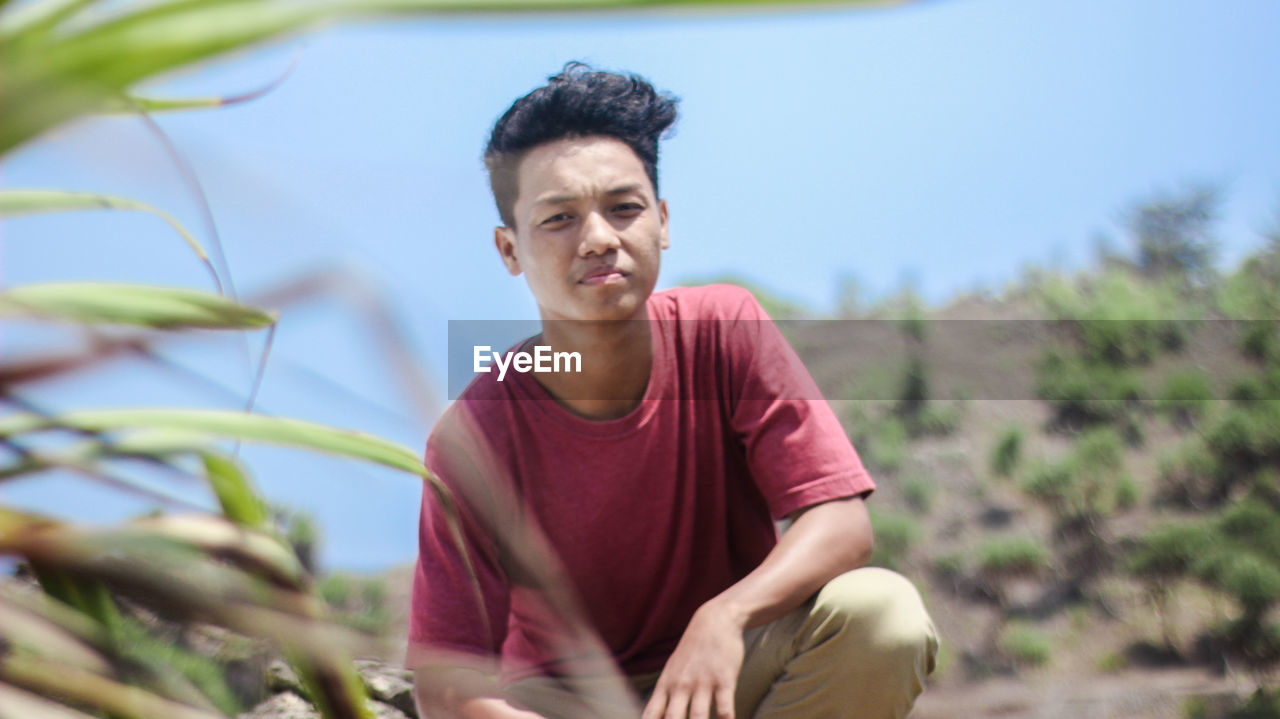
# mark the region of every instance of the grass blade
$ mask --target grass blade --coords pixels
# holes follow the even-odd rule
[[[205,469],[207,479],[226,517],[244,527],[261,531],[267,529],[269,516],[266,505],[255,490],[251,481],[241,466],[234,458],[217,452],[207,450],[200,453]]]
[[[125,101],[131,87],[149,78],[272,39],[307,30],[327,21],[355,18],[372,19],[396,15],[522,14],[659,9],[687,10],[789,9],[793,4],[782,0],[467,0],[350,0],[303,2],[279,2],[248,0],[169,0],[120,15],[70,35],[33,32],[34,40],[18,31],[0,45],[0,74],[8,80],[0,89],[0,106],[10,109],[0,125],[0,155],[51,128],[79,116],[102,111]],[[896,4],[907,0],[818,0],[805,6],[824,4],[854,7]]]
[[[76,411],[52,417],[29,414],[19,414],[0,418],[0,437],[9,437],[28,432],[46,429],[67,428],[88,432],[104,432],[135,429],[186,430],[249,441],[303,448],[375,463],[425,477],[430,474],[414,452],[402,445],[368,434],[295,419],[274,417],[233,411],[178,409],[121,409]]]
[[[62,697],[77,705],[107,711],[114,715],[134,719],[149,719],[153,717],[165,717],[171,719],[223,719],[221,715],[169,700],[137,687],[126,685],[84,670],[40,659],[28,654],[0,654],[0,681],[43,695]]]
[[[177,220],[167,213],[144,203],[126,198],[102,194],[51,190],[0,190],[0,217],[52,212],[107,210],[141,211],[157,216],[170,225],[186,242],[209,272],[217,288],[221,293],[221,282],[204,248]]]
[[[35,694],[21,690],[0,682],[0,719],[30,719],[35,716],[44,719],[99,719],[98,717],[75,710]]]
[[[214,329],[256,329],[274,324],[276,317],[258,309],[242,305],[215,294],[188,289],[112,283],[47,283],[13,288],[0,294],[0,317],[13,316],[40,319],[56,319],[87,323],[117,323],[161,329],[195,328]]]

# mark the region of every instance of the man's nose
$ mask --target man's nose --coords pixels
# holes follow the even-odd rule
[[[585,216],[583,226],[580,245],[580,252],[585,256],[596,254],[601,254],[620,247],[620,240],[615,229],[604,216],[597,212],[591,212]]]

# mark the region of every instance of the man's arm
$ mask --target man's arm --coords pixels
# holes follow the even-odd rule
[[[719,717],[733,718],[735,689],[744,654],[743,631],[769,622],[796,608],[836,576],[859,567],[870,559],[874,538],[865,504],[861,496],[820,503],[799,512],[790,528],[757,569],[703,605],[695,613],[663,671],[641,719],[706,719],[713,701]]]

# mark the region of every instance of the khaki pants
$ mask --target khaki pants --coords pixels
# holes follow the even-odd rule
[[[779,619],[744,633],[745,655],[737,686],[735,716],[739,719],[898,719],[907,715],[933,669],[938,645],[936,630],[915,587],[905,578],[886,569],[867,567],[835,577],[813,599]],[[586,700],[591,706],[583,708],[583,697],[592,693],[592,687],[573,688],[559,681],[540,678],[518,681],[508,689],[516,701],[545,716],[635,717],[635,709],[604,705]],[[659,676],[632,677],[632,686],[645,701]]]

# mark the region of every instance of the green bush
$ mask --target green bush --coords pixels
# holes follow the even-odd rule
[[[383,632],[390,625],[391,617],[386,605],[388,592],[384,581],[374,578],[360,578],[338,573],[325,576],[320,583],[319,590],[322,597],[331,606],[338,621],[356,629],[375,634]]]
[[[1211,585],[1236,598],[1242,606],[1246,614],[1261,618],[1271,606],[1280,600],[1280,567],[1276,566],[1274,559],[1270,561],[1250,552],[1216,551],[1198,561],[1195,568],[1198,575]]]
[[[935,558],[932,563],[932,568],[935,574],[945,580],[953,580],[957,579],[964,574],[966,567],[965,555],[958,552],[954,552],[941,555]]]
[[[890,416],[879,422],[872,431],[868,440],[859,448],[871,470],[883,472],[896,472],[902,465],[907,457],[908,434],[905,426],[899,418]]]
[[[1132,475],[1122,474],[1116,480],[1114,497],[1116,509],[1125,510],[1133,509],[1139,502],[1141,498],[1141,489]]]
[[[1213,533],[1200,523],[1164,524],[1141,538],[1127,560],[1129,571],[1138,577],[1149,581],[1164,582],[1171,581],[1189,572],[1214,544]]]
[[[1031,538],[1020,538],[1016,539],[997,539],[986,542],[979,550],[979,566],[984,573],[1005,576],[1034,574],[1048,566],[1050,554],[1043,544]]]
[[[915,511],[926,514],[931,508],[936,487],[934,483],[925,477],[916,475],[908,478],[901,483],[901,490],[904,498],[909,507]]]
[[[1265,466],[1280,461],[1280,401],[1259,401],[1232,408],[1216,421],[1205,433],[1206,444],[1218,463],[1223,481],[1216,499],[1224,499],[1237,481]]]
[[[923,358],[915,354],[909,360],[899,388],[896,412],[902,417],[915,418],[923,411],[929,398],[929,390],[927,372]]]
[[[1118,432],[1113,428],[1101,427],[1084,432],[1076,442],[1071,454],[1058,462],[1040,464],[1023,483],[1023,490],[1049,508],[1057,520],[1059,529],[1074,528],[1093,532],[1097,522],[1117,510],[1132,506],[1136,489],[1132,479],[1124,473],[1124,444]]]
[[[350,605],[355,595],[355,589],[351,580],[346,574],[328,574],[319,583],[319,593],[326,603],[337,609],[345,609]]]
[[[1175,423],[1185,426],[1189,426],[1204,415],[1208,401],[1213,398],[1213,392],[1207,375],[1199,371],[1184,371],[1171,376],[1166,383],[1164,391],[1156,407],[1166,413]]]
[[[1113,674],[1121,672],[1127,668],[1129,663],[1127,658],[1124,654],[1116,652],[1110,652],[1098,658],[1096,664],[1097,668],[1104,673]]]
[[[1237,379],[1232,383],[1229,393],[1229,398],[1237,404],[1243,405],[1262,400],[1267,397],[1267,390],[1261,378],[1253,376],[1245,376]]]
[[[1105,273],[1094,282],[1072,313],[1062,318],[1074,321],[1081,358],[1088,362],[1115,366],[1146,364],[1162,351],[1179,349],[1185,342],[1185,324],[1176,320],[1158,318],[1176,317],[1185,312],[1185,303],[1172,283],[1146,281],[1122,269]]]
[[[1035,667],[1047,664],[1051,657],[1052,645],[1050,639],[1043,633],[1026,623],[1016,622],[1009,625],[1002,634],[1001,641],[1001,648],[1016,663]]]
[[[1020,460],[1024,436],[1022,427],[1011,427],[1002,434],[992,453],[991,465],[993,473],[999,476],[1011,476]]]
[[[1124,443],[1118,432],[1109,428],[1097,428],[1082,434],[1075,444],[1072,455],[1077,471],[1099,475],[1118,472],[1123,469],[1124,459]]]
[[[1099,423],[1116,422],[1125,418],[1132,407],[1138,404],[1143,393],[1141,382],[1132,370],[1105,364],[1090,364],[1074,358],[1067,358],[1051,352],[1038,365],[1037,396],[1053,404],[1058,424],[1070,427],[1082,427]]]
[[[1262,362],[1273,359],[1279,355],[1280,341],[1277,337],[1277,325],[1273,320],[1247,322],[1241,336],[1240,345],[1241,351],[1247,358]]]
[[[927,403],[915,414],[907,418],[907,427],[911,436],[950,436],[960,427],[966,408],[963,401],[958,400],[947,404],[940,404],[936,401]]]
[[[890,569],[899,569],[905,561],[910,550],[920,533],[917,523],[909,517],[903,515],[883,514],[872,511],[870,517],[875,539],[875,548],[870,564]]]
[[[1159,501],[1181,507],[1200,507],[1210,501],[1217,491],[1219,470],[1215,458],[1201,439],[1197,438],[1181,446],[1173,453],[1161,457],[1157,474],[1157,487],[1156,494]]]

